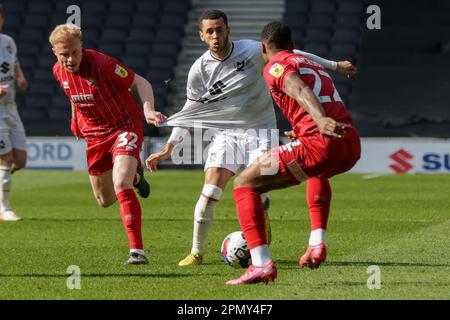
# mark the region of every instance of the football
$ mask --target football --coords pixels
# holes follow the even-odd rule
[[[250,250],[248,246],[247,242],[242,231],[236,231],[226,236],[222,243],[221,252],[224,262],[231,266],[235,268],[247,268],[251,263],[251,259]]]

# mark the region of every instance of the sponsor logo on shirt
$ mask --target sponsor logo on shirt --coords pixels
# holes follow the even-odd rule
[[[115,73],[120,77],[122,78],[126,78],[128,75],[128,73],[126,69],[118,65],[116,65]]]
[[[7,73],[10,69],[10,64],[6,62],[3,62],[0,66],[0,71],[3,73]]]
[[[76,95],[71,95],[72,102],[73,101],[77,103],[84,103],[95,102],[94,95],[92,94],[80,94]]]
[[[273,75],[273,76],[278,78],[279,77],[283,74],[284,70],[284,67],[277,63],[276,63],[270,68],[269,73]]]

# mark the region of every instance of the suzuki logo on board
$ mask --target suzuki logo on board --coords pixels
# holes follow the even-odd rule
[[[406,173],[413,168],[413,164],[412,166],[408,161],[408,160],[413,159],[413,155],[410,154],[410,153],[403,149],[399,149],[398,151],[394,153],[389,156],[395,163],[394,163],[388,166],[393,170],[393,171],[399,174],[403,174]]]

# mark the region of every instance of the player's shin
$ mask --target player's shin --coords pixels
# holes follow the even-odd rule
[[[325,238],[330,208],[331,197],[332,193],[328,178],[324,178],[314,177],[307,180],[307,199],[311,223],[311,232],[309,241],[309,245],[312,246],[322,243],[327,243]]]
[[[213,223],[215,216],[215,209],[219,200],[220,200],[222,193],[222,189],[214,185],[206,184],[203,188],[202,193],[196,205],[194,215],[194,226],[192,248],[191,253],[203,255],[207,236],[208,232],[210,228]]]
[[[252,258],[252,264],[255,266],[263,266],[272,260],[268,249],[265,229],[264,210],[261,201],[260,193],[254,187],[240,187],[234,189],[234,198],[236,203],[237,213],[240,225],[249,246]]]
[[[120,205],[120,212],[123,224],[127,234],[130,244],[130,252],[136,252],[143,255],[143,243],[142,239],[141,226],[142,214],[141,207],[139,201],[136,196],[135,192],[131,188],[123,191],[116,194],[118,200]]]
[[[0,212],[3,212],[11,210],[10,199],[11,177],[11,168],[7,166],[0,166]]]

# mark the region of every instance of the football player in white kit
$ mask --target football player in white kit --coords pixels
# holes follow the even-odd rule
[[[179,266],[196,265],[202,264],[207,233],[214,220],[216,206],[229,180],[240,168],[249,166],[256,158],[272,148],[270,131],[276,128],[276,119],[271,96],[262,76],[264,62],[261,54],[262,46],[260,42],[251,40],[230,41],[229,36],[230,31],[225,14],[218,10],[208,10],[199,16],[200,38],[209,48],[190,68],[187,83],[187,99],[183,111],[200,103],[220,103],[223,107],[238,106],[239,112],[232,115],[237,119],[243,120],[239,130],[217,130],[211,141],[205,166],[205,177],[204,186],[194,212],[194,227],[191,253],[179,262]],[[155,171],[158,161],[167,159],[171,154],[176,144],[180,143],[187,132],[186,129],[175,127],[167,143],[162,150],[149,156],[145,162],[150,171]],[[337,70],[346,74],[352,74],[354,67],[348,62],[335,62],[323,59],[311,54],[302,52],[302,54],[332,70]],[[271,201],[264,193],[261,198],[266,213]],[[266,232],[269,243],[271,237],[270,230],[266,214]],[[226,118],[220,120],[224,123],[233,119]]]
[[[26,90],[28,86],[27,81],[19,64],[17,56],[17,48],[15,42],[10,36],[0,33],[0,217],[0,221],[17,221],[22,219],[12,211],[10,201],[11,173],[26,166],[27,152],[25,131],[17,110],[15,99],[15,82],[21,90]],[[4,22],[4,11],[0,4],[0,32],[1,32]]]

